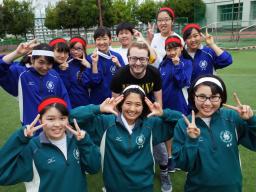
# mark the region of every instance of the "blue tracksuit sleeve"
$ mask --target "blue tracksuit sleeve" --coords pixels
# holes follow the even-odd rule
[[[238,143],[251,150],[256,151],[256,117],[255,115],[251,118],[248,120],[242,120],[239,116],[238,118],[238,114],[235,112],[237,116],[237,118],[239,122],[237,126],[236,125],[238,136]]]
[[[224,51],[221,55],[217,56],[216,57],[214,61],[214,68],[216,69],[220,69],[225,67],[231,64],[232,64],[233,60],[232,62],[232,58],[231,54],[224,50]],[[215,52],[214,54],[216,55]]]
[[[178,86],[176,87],[182,88],[188,86],[190,86],[190,82],[192,73],[192,62],[188,60],[184,61],[181,60],[180,64],[174,66],[174,72],[173,76],[175,83]],[[186,64],[183,62],[187,62]]]
[[[173,137],[173,131],[176,124],[181,117],[182,117],[180,112],[168,109],[165,109],[163,114],[160,118],[158,117],[153,117],[154,119],[152,128],[153,140],[153,145],[155,145],[165,141]],[[149,123],[152,123],[150,120]]]
[[[198,156],[197,156],[199,148],[199,142],[198,138],[194,139],[189,137],[187,134],[187,127],[183,119],[180,119],[174,129],[174,133],[172,150],[172,154],[174,159],[176,163],[176,166],[187,172],[193,170],[196,165]]]
[[[91,137],[94,143],[100,146],[100,142],[104,132],[106,129],[108,125],[109,120],[107,119],[113,115],[105,115],[101,114],[99,105],[94,105],[90,104],[92,105],[82,106],[78,107],[72,110],[71,111],[69,118],[71,123],[73,123],[73,119],[75,118],[80,128],[85,130]]]
[[[71,104],[67,90],[61,78],[59,78],[59,82],[60,81],[58,85],[58,96],[65,100],[67,104],[68,107],[67,107],[70,111],[72,108]]]
[[[23,129],[20,129],[14,133],[0,150],[0,184],[3,185],[8,185],[15,184],[21,182],[25,182],[29,181],[33,178],[32,157],[32,152],[29,146],[28,145],[30,138],[25,137]]]
[[[97,173],[99,171],[101,164],[101,158],[99,150],[99,147],[98,147],[92,142],[88,133],[86,133],[85,137],[81,140],[76,142],[80,153],[80,158],[81,166],[82,170],[87,172],[91,174]]]

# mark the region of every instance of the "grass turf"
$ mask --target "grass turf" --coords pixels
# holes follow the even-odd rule
[[[231,54],[232,54],[234,63],[230,67],[217,71],[219,75],[223,78],[226,84],[228,92],[228,104],[234,104],[232,97],[232,92],[236,91],[238,94],[242,103],[251,105],[254,110],[256,109],[256,90],[254,87],[256,84],[256,64],[255,66],[256,57],[255,50],[247,51],[232,51]],[[6,93],[0,88],[0,99],[1,103],[0,112],[0,147],[4,144],[6,140],[14,131],[19,125],[19,118],[18,103],[16,99]],[[243,180],[243,191],[247,192],[256,191],[256,173],[255,175],[256,167],[256,153],[248,150],[241,146],[240,149],[240,154],[242,162]],[[100,192],[103,185],[101,173],[94,175],[90,175],[87,178],[89,192]],[[185,173],[181,171],[171,174],[171,176],[173,183],[173,192],[179,192],[183,191],[183,189],[185,178]],[[23,184],[16,184],[18,185],[4,187],[0,187],[0,192],[21,192],[25,191]],[[154,188],[156,192],[160,191],[159,170],[157,167],[157,172],[155,177]]]

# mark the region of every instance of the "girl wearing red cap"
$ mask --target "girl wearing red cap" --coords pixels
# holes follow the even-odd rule
[[[158,68],[161,74],[162,79],[163,101],[163,108],[168,108],[179,111],[186,115],[190,113],[188,106],[187,88],[190,86],[190,81],[192,73],[192,63],[190,59],[185,59],[182,54],[183,48],[182,43],[179,37],[175,36],[170,36],[166,39],[165,44],[166,55]]]
[[[151,44],[151,48],[152,46],[155,50],[157,54],[157,59],[154,64],[157,68],[163,59],[166,54],[165,49],[165,41],[167,37],[171,35],[175,35],[178,36],[182,40],[182,44],[184,44],[182,38],[176,33],[172,30],[172,27],[175,17],[174,11],[170,8],[168,7],[164,7],[159,10],[156,17],[157,21],[157,28],[159,29],[160,33],[158,33],[154,34]]]
[[[192,59],[193,63],[193,71],[191,81],[192,81],[199,76],[205,74],[212,74],[214,73],[216,69],[220,69],[232,64],[232,57],[227,51],[223,50],[220,48],[215,44],[213,36],[209,35],[206,27],[206,31],[205,36],[201,31],[201,27],[197,24],[188,24],[183,28],[182,32],[183,34],[183,38],[186,44],[185,48],[190,58]],[[206,46],[202,45],[203,38],[204,40],[205,38]]]
[[[89,136],[85,131],[81,130],[74,119],[76,131],[72,129],[68,122],[68,117],[69,113],[67,108],[67,104],[63,99],[56,97],[51,97],[42,101],[38,107],[38,115],[31,124],[23,127],[15,132],[0,150],[0,156],[1,160],[0,165],[0,172],[5,174],[0,174],[0,185],[10,185],[25,181],[26,191],[37,191],[41,192],[46,191],[61,191],[66,192],[73,191],[78,192],[83,191],[87,191],[86,176],[85,172],[90,173],[96,173],[100,167],[100,155],[98,147],[94,145]],[[43,130],[38,137],[32,137],[37,129],[41,128],[43,126]],[[35,126],[38,121],[42,124]],[[73,178],[71,183],[69,178]]]

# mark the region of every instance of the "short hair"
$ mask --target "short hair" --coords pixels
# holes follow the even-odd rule
[[[148,57],[150,57],[150,51],[146,43],[140,42],[133,42],[129,47],[128,49],[127,56],[130,56],[130,50],[135,47],[135,48],[142,49],[146,50],[148,53]]]
[[[126,98],[132,93],[138,94],[140,96],[142,103],[143,108],[142,113],[140,117],[144,118],[148,115],[150,111],[148,106],[145,101],[145,95],[140,89],[136,88],[132,88],[128,89],[122,93],[124,97],[124,98],[117,106],[118,111],[121,113],[122,109],[122,106]]]
[[[189,89],[188,94],[188,99],[189,103],[191,106],[192,110],[195,110],[193,111],[198,112],[198,110],[195,105],[195,93],[200,85],[202,85],[209,86],[213,95],[218,94],[220,94],[221,99],[221,103],[220,108],[224,102],[225,104],[227,100],[227,94],[226,87],[222,79],[219,77],[215,75],[213,75],[207,74],[209,75],[204,75],[200,76],[193,81]],[[216,84],[212,82],[208,81],[203,82],[195,86],[198,80],[205,77],[209,77],[214,78],[221,83],[222,88]]]
[[[111,39],[111,31],[106,27],[100,27],[96,29],[94,33],[94,39],[95,41],[98,37],[102,37],[106,35]]]
[[[116,29],[116,34],[118,37],[119,32],[123,30],[127,30],[131,32],[132,36],[134,33],[133,34],[134,25],[128,22],[123,22],[119,24],[118,25]]]
[[[33,48],[33,50],[42,50],[49,51],[53,51],[53,48],[49,45],[45,43],[42,43],[38,45]],[[54,62],[54,57],[46,56],[35,55],[33,56],[32,54],[32,60],[38,59],[40,57],[44,57],[49,64],[53,64]]]

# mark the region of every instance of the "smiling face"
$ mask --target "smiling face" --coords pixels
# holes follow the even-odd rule
[[[162,36],[166,36],[170,35],[171,31],[172,31],[172,27],[173,21],[172,19],[166,11],[163,11],[159,13],[157,17],[157,26]]]
[[[139,118],[142,113],[143,109],[143,105],[141,96],[139,94],[131,92],[125,99],[121,107],[121,110],[124,117],[128,123],[130,125],[134,124],[137,119]]]
[[[68,123],[68,116],[65,116],[61,114],[59,110],[54,107],[50,107],[42,116],[41,120],[40,121],[41,124],[47,124],[43,127],[43,131],[44,131],[47,138],[54,140],[58,140],[63,138],[65,135],[66,126]]]
[[[126,48],[131,44],[132,40],[132,34],[129,30],[125,29],[121,30],[120,30],[118,34],[119,41],[124,49],[125,48]]]
[[[103,35],[105,36],[100,36],[95,39],[95,44],[99,51],[104,52],[102,53],[107,53],[109,49],[110,43],[111,45],[111,40],[107,34]]]
[[[210,117],[219,109],[221,105],[221,101],[220,94],[218,93],[213,95],[210,87],[206,85],[199,85],[196,91],[195,92],[195,99],[194,97],[195,106],[197,109],[198,110],[197,115],[198,116],[202,118],[205,118]],[[199,99],[204,97],[208,97],[207,98],[205,101],[201,101],[201,99]],[[212,100],[217,100],[215,101],[210,101],[209,97],[212,97]],[[216,97],[219,97],[219,99],[216,99]]]
[[[201,36],[200,32],[193,28],[190,35],[188,37],[185,41],[187,45],[190,52],[194,52],[198,49],[200,48],[202,40],[202,36]]]
[[[65,61],[66,63],[66,61],[68,57],[68,52],[59,51],[55,49],[54,50],[54,58],[55,62],[57,62],[59,64],[63,64]]]
[[[166,53],[167,57],[171,59],[171,58],[175,58],[176,56],[179,57],[180,57],[181,54],[183,49],[182,47],[172,47],[168,48],[167,46],[166,51]]]
[[[35,59],[32,59],[32,65],[35,70],[41,75],[46,75],[48,72],[52,67],[52,63],[49,63],[44,56],[41,56]]]
[[[74,58],[81,58],[83,57],[84,49],[83,45],[79,42],[77,42],[77,44],[76,42],[72,48],[70,48],[71,57],[72,56]]]

